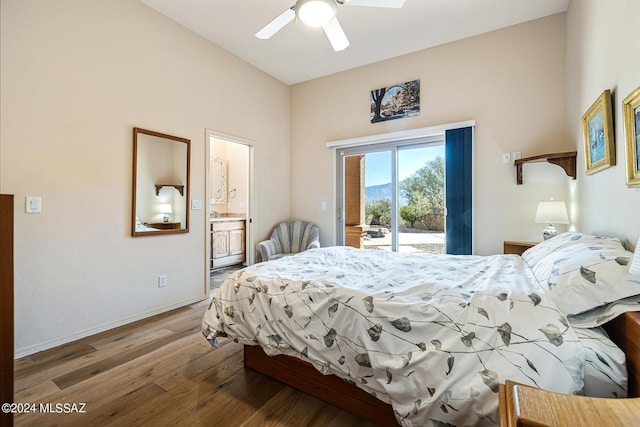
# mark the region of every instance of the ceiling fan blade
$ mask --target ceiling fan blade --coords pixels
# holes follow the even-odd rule
[[[340,51],[344,49],[349,46],[349,42],[344,32],[337,19],[338,18],[334,18],[322,27],[329,40],[335,52],[336,51]]]
[[[404,4],[406,0],[343,0],[343,5],[356,6],[380,7],[389,8],[401,8]]]
[[[277,17],[255,34],[256,37],[260,39],[268,39],[290,22],[295,18],[295,12],[293,7],[288,9]]]

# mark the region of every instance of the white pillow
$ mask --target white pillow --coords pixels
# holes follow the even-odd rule
[[[522,257],[529,266],[533,267],[546,256],[561,249],[580,243],[584,243],[604,245],[621,250],[626,250],[618,238],[597,236],[591,234],[575,232],[566,232],[540,243],[524,252]]]
[[[628,274],[628,265],[633,254],[623,248],[619,240],[614,238],[604,238],[577,233],[565,233],[572,235],[560,239],[552,245],[552,251],[544,250],[545,255],[540,257],[535,253],[529,256],[528,264],[533,259],[538,259],[532,266],[532,270],[537,280],[545,289],[547,294],[561,311],[567,316],[573,316],[613,302],[640,294],[640,280]],[[551,241],[563,236],[563,234],[547,241]]]

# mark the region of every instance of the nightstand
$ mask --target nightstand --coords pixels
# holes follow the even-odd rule
[[[524,251],[536,245],[536,242],[514,241],[504,241],[503,254],[513,254],[522,255]]]
[[[156,222],[152,223],[146,223],[143,225],[150,227],[163,230],[172,229],[180,229],[181,227],[181,223],[179,222]]]
[[[499,390],[499,397],[500,427],[533,426],[550,426],[565,427],[574,426],[589,427],[612,426],[637,426],[640,412],[640,398],[597,398],[550,392],[538,388],[520,384],[507,380],[504,385],[500,383]]]

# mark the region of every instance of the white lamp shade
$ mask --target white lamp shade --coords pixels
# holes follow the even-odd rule
[[[548,201],[543,201],[539,202],[535,218],[535,223],[560,224],[569,224],[569,219],[564,201],[555,201],[552,200]]]
[[[299,19],[306,24],[312,27],[319,27],[323,26],[336,17],[337,9],[334,0],[299,0],[296,2],[295,9],[296,13]]]
[[[173,213],[172,212],[172,205],[170,204],[160,204],[160,213],[167,214]]]
[[[640,237],[636,245],[634,254],[632,258],[631,264],[629,268],[629,273],[635,275],[640,276]]]

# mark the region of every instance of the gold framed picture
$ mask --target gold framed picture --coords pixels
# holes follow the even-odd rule
[[[606,89],[598,98],[582,117],[584,145],[585,151],[586,173],[591,174],[598,172],[611,166],[615,165],[615,150],[613,130],[611,99],[610,90]]]
[[[626,144],[627,176],[627,187],[640,187],[640,149],[639,145],[640,139],[640,87],[625,98],[622,103]]]

